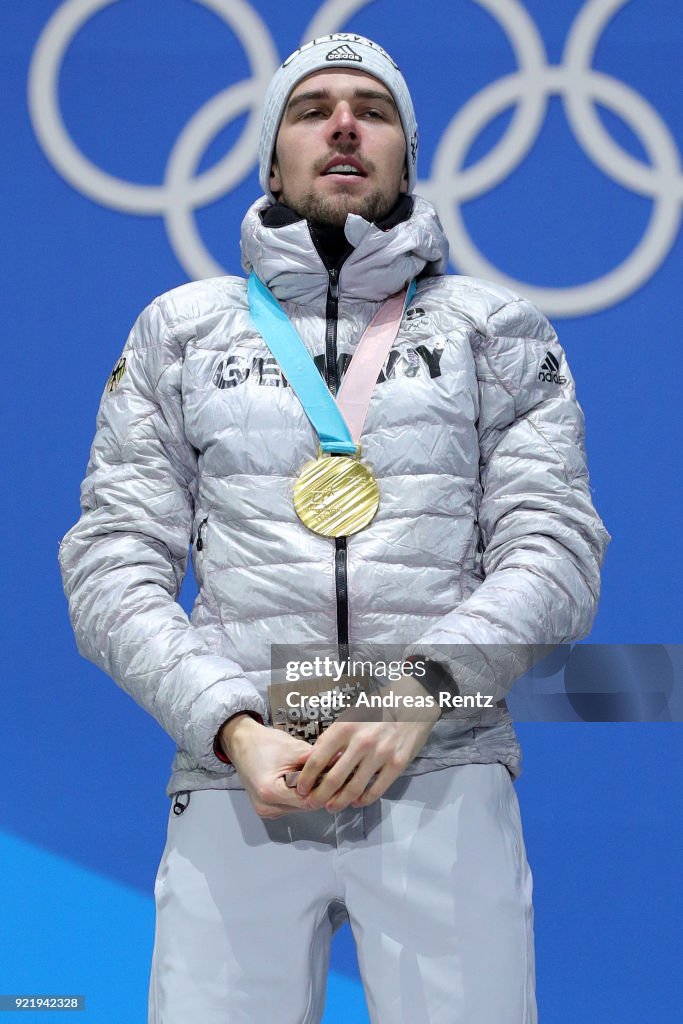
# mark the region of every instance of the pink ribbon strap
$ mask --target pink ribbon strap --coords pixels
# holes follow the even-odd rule
[[[349,429],[354,443],[359,443],[376,382],[385,360],[393,345],[398,333],[405,306],[408,289],[387,299],[364,332],[344,377],[336,398],[338,407]]]

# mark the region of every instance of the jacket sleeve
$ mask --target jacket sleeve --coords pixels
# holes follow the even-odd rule
[[[430,660],[450,673],[460,694],[482,692],[501,699],[514,682],[554,645],[581,638],[590,631],[599,598],[601,565],[609,537],[591,501],[585,453],[584,420],[567,363],[554,331],[543,315],[527,301],[514,299],[492,314],[473,342],[479,388],[480,498],[478,517],[483,582],[470,596],[441,619],[405,653]]]
[[[185,574],[192,527],[197,453],[185,436],[180,391],[182,351],[165,322],[158,299],[139,316],[101,400],[89,462],[81,490],[81,516],[59,545],[59,563],[79,652],[100,667],[153,716],[182,749],[209,771],[222,768],[212,747],[221,723],[240,710],[265,715],[263,701],[237,664],[212,652],[176,600]]]

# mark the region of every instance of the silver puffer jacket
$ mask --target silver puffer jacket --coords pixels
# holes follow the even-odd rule
[[[564,355],[550,324],[531,304],[492,282],[444,275],[448,245],[432,206],[416,197],[410,218],[384,231],[353,215],[344,230],[355,249],[340,269],[338,298],[304,221],[277,227],[263,226],[264,198],[250,208],[242,228],[243,263],[269,284],[328,380],[345,365],[382,300],[419,274],[418,288],[375,388],[362,440],[362,456],[379,481],[381,500],[376,519],[344,544],[309,533],[294,513],[291,488],[303,464],[317,454],[317,438],[302,408],[250,320],[244,279],[229,276],[187,284],[159,297],[139,316],[101,400],[95,437],[81,493],[81,517],[60,543],[59,558],[78,648],[152,714],[178,745],[168,791],[241,787],[235,770],[217,760],[212,747],[219,727],[234,712],[250,709],[269,721],[266,695],[272,644],[358,642],[392,643],[441,661],[467,690],[464,668],[444,647],[559,643],[588,633],[599,594],[599,569],[608,537],[591,502],[584,453],[584,422]],[[519,747],[504,703],[474,714],[445,713],[408,772],[415,773],[460,763],[500,761],[519,773]],[[177,602],[190,546],[199,592],[190,620]]]

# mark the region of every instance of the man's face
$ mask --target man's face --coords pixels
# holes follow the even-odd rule
[[[408,186],[405,138],[398,111],[390,92],[376,79],[362,72],[349,69],[342,72],[333,70],[318,72],[302,80],[293,91],[286,106],[278,133],[270,185],[277,198],[307,219],[319,223],[344,226],[348,212],[359,214],[369,221],[376,221],[387,215]]]

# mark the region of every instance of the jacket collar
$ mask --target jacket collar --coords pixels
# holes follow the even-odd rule
[[[342,265],[339,279],[342,298],[379,302],[399,290],[414,277],[443,274],[447,266],[448,243],[433,206],[420,197],[414,195],[412,212],[408,218],[383,229],[357,215],[349,214],[344,229],[346,237],[353,249]],[[307,303],[326,297],[329,278],[327,270],[312,240],[309,225],[305,220],[286,217],[267,217],[264,225],[262,214],[274,205],[267,197],[261,197],[248,211],[243,221],[241,237],[242,263],[247,274],[254,270],[280,300]],[[272,220],[285,223],[271,224]]]

